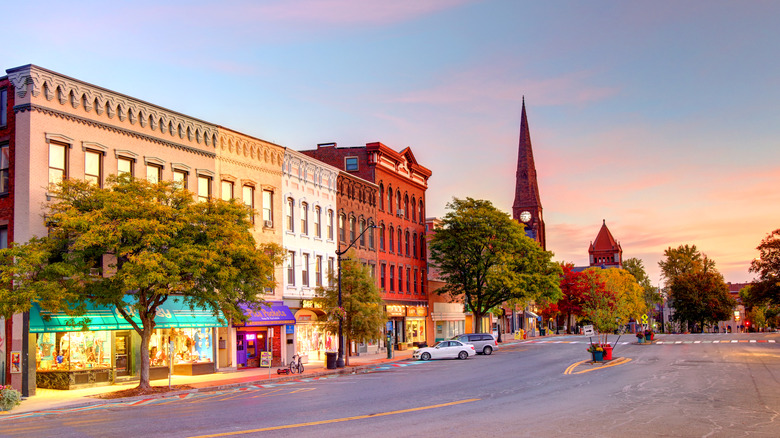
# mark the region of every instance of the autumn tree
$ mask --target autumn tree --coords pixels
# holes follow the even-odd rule
[[[382,331],[386,321],[386,314],[384,310],[384,304],[377,286],[371,275],[368,267],[360,264],[355,250],[351,250],[341,262],[341,272],[342,306],[338,307],[338,280],[336,274],[330,273],[330,286],[326,288],[321,286],[316,289],[315,305],[326,312],[327,317],[322,324],[324,329],[334,334],[338,331],[339,321],[343,317],[343,332],[346,339],[346,345],[350,347],[351,341],[360,342],[366,342],[378,339],[382,336]],[[346,355],[346,365],[349,365],[349,351]]]
[[[618,324],[626,324],[631,317],[638,321],[639,317],[646,313],[648,308],[645,299],[644,290],[633,275],[624,269],[611,268],[607,269],[590,268],[589,270],[595,270],[599,275],[604,284],[604,288],[610,291],[615,295],[617,302],[617,307],[613,316]]]
[[[437,293],[450,293],[456,296],[463,296],[464,302],[475,318],[474,329],[478,330],[483,316],[493,308],[513,299],[535,299],[557,301],[560,296],[559,280],[561,269],[557,263],[552,262],[552,253],[544,250],[533,240],[525,236],[523,226],[496,208],[488,200],[456,199],[447,204],[448,211],[436,231],[430,245],[432,261],[439,269],[446,284]]]
[[[750,267],[750,271],[759,274],[758,279],[753,282],[751,290],[751,296],[755,301],[773,305],[774,306],[780,306],[780,228],[773,231],[763,239],[758,247],[756,248],[759,252],[759,257],[753,260]]]
[[[652,307],[656,304],[663,303],[662,298],[657,288],[653,286],[649,277],[646,272],[641,259],[635,258],[630,258],[623,261],[623,269],[633,275],[640,286],[643,289],[644,299],[648,307]]]
[[[729,319],[733,310],[737,303],[730,295],[722,275],[713,268],[699,271],[680,274],[673,278],[670,288],[670,303],[675,312],[670,316],[672,320],[681,323],[698,323],[699,329],[703,332],[705,325],[712,324]]]
[[[596,329],[599,333],[599,343],[606,344],[608,335],[617,328],[617,323],[615,317],[618,311],[619,300],[615,292],[607,288],[603,279],[599,268],[590,268],[585,271],[581,280],[586,286],[583,295],[582,307],[583,317],[593,323]]]
[[[685,244],[675,248],[668,247],[664,252],[664,258],[659,263],[662,276],[668,285],[678,276],[687,273],[698,272],[707,269],[714,268],[714,262],[708,258],[697,249],[695,245],[690,245]]]
[[[568,333],[572,333],[573,323],[573,317],[578,317],[583,315],[583,306],[585,294],[590,289],[590,284],[587,278],[588,274],[581,272],[574,271],[574,265],[571,263],[561,263],[562,273],[559,284],[562,294],[560,299],[557,303],[557,308],[560,313],[566,316],[566,322]]]
[[[180,301],[194,308],[206,309],[229,320],[246,320],[241,304],[255,310],[264,302],[259,298],[265,288],[274,286],[272,279],[274,266],[280,262],[281,248],[276,245],[265,245],[258,248],[250,230],[252,226],[246,206],[235,201],[211,200],[207,202],[195,202],[193,194],[169,182],[152,183],[125,175],[108,178],[104,189],[84,181],[65,180],[50,189],[52,196],[45,215],[48,236],[31,238],[27,243],[0,251],[0,313],[6,316],[29,310],[33,302],[45,310],[64,312],[73,317],[74,323],[89,324],[84,317],[87,304],[115,307],[141,337],[139,388],[149,388],[149,341],[154,329],[157,309],[168,300]]]

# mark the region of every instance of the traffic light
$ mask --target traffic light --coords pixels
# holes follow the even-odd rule
[[[750,321],[745,320],[747,321],[745,321],[745,326],[748,327],[750,327]]]

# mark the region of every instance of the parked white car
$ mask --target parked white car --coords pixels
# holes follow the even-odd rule
[[[438,343],[432,347],[426,347],[415,350],[413,354],[413,358],[423,360],[456,358],[461,359],[466,359],[471,356],[475,356],[476,352],[472,344],[468,344],[455,340],[446,340]]]

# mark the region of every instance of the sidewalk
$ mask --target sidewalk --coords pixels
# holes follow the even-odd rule
[[[188,385],[194,388],[185,390],[120,399],[101,399],[93,396],[131,388],[138,386],[137,381],[119,384],[72,390],[36,389],[36,395],[24,399],[21,404],[10,411],[0,411],[0,420],[6,415],[15,415],[27,412],[72,408],[109,403],[119,400],[145,399],[167,397],[185,393],[228,389],[258,384],[279,382],[337,374],[351,374],[365,371],[381,363],[402,361],[411,359],[413,349],[403,351],[394,351],[394,359],[388,359],[386,352],[349,357],[349,365],[339,369],[327,369],[324,362],[312,362],[304,364],[305,370],[303,374],[277,374],[276,368],[245,368],[230,372],[220,372],[197,376],[181,376],[175,375],[171,377],[171,386]],[[168,386],[168,379],[152,380],[152,386]]]
[[[305,365],[304,374],[277,374],[275,368],[245,368],[235,371],[193,376],[181,376],[175,375],[171,377],[171,385],[190,385],[191,389],[119,399],[102,399],[93,396],[131,388],[138,386],[138,381],[112,385],[72,390],[36,389],[36,395],[24,399],[21,404],[10,411],[0,411],[0,421],[5,416],[37,411],[82,407],[136,399],[140,400],[167,397],[194,392],[201,392],[236,388],[259,384],[280,382],[338,374],[349,374],[365,372],[383,363],[398,362],[411,359],[413,349],[402,351],[394,351],[393,359],[388,359],[386,352],[349,357],[349,365],[339,369],[327,369],[324,362],[311,362]],[[523,342],[506,336],[500,346],[506,346]],[[152,386],[168,386],[168,379],[151,381]],[[527,340],[549,338],[553,336],[531,338]]]

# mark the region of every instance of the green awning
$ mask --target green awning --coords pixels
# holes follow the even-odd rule
[[[49,312],[42,309],[34,302],[30,312],[30,326],[29,331],[33,333],[56,332],[81,331],[84,326],[78,322],[85,318],[91,319],[86,328],[93,331],[104,330],[128,330],[134,327],[123,317],[115,307],[99,306],[88,304],[86,314],[81,317],[73,317],[61,312]],[[210,310],[197,308],[192,309],[181,301],[170,299],[158,308],[155,320],[155,328],[190,328],[213,327],[225,327],[224,323],[220,324],[219,320]],[[140,326],[142,321],[135,315],[132,319]]]

